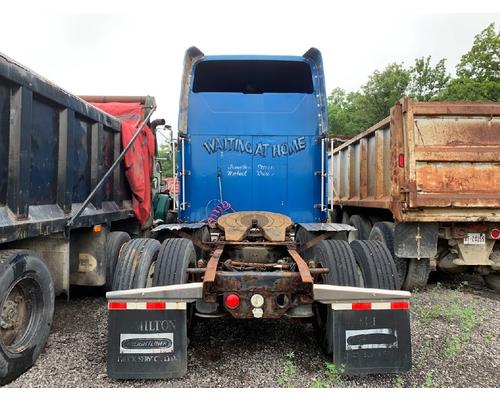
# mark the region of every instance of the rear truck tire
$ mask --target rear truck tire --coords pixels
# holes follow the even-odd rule
[[[334,285],[345,286],[363,287],[362,277],[358,267],[353,253],[349,245],[346,241],[331,240],[321,240],[313,249],[313,259],[317,268],[323,267],[330,269],[327,274],[321,275],[322,283]],[[333,312],[330,306],[326,304],[315,302],[313,306],[314,312],[314,324],[320,346],[327,355],[333,354],[333,346],[334,342],[332,325],[333,321]]]
[[[190,239],[182,238],[172,238],[164,241],[161,245],[153,277],[153,286],[163,286],[188,283],[188,275],[187,268],[196,268],[196,254],[195,247]],[[187,321],[187,329],[188,337],[190,337],[192,332],[194,320],[195,320],[194,313],[195,306],[188,302],[186,311]]]
[[[484,277],[483,278],[487,287],[495,291],[500,292],[500,274],[498,273],[491,273],[487,275],[482,276]]]
[[[398,290],[401,286],[398,272],[391,254],[385,244],[375,240],[354,240],[350,245],[355,257],[357,263],[361,270],[363,277],[365,288],[376,288],[394,290]]]
[[[359,215],[352,215],[349,220],[349,224],[355,228],[356,228],[356,231],[349,231],[348,236],[348,241],[351,242],[354,240],[367,240],[370,234],[371,228],[371,224],[369,220]]]
[[[159,252],[160,244],[156,239],[142,238],[140,239],[134,239],[124,244],[118,258],[113,283],[113,290],[125,290],[135,288],[146,288],[148,277]]]
[[[161,245],[159,241],[152,239],[147,239],[148,241],[147,245],[144,248],[143,252],[141,256],[141,261],[136,269],[132,284],[133,289],[141,288],[152,287],[152,280],[157,258],[159,251]]]
[[[161,286],[187,283],[188,277],[187,268],[196,268],[196,254],[195,247],[191,240],[183,238],[172,238],[164,241],[161,245],[153,277],[153,286]]]
[[[125,243],[131,240],[130,236],[128,233],[120,231],[109,232],[106,243],[106,290],[112,290],[113,281],[119,254],[122,247]]]
[[[429,258],[423,258],[419,260],[417,259],[408,259],[408,267],[407,274],[402,286],[402,289],[407,291],[422,290],[426,287],[429,277],[431,271],[430,262]]]
[[[193,233],[193,237],[202,242],[209,242],[211,241],[211,237],[209,229],[206,225],[202,228],[198,229]],[[197,247],[199,246],[195,246],[196,258],[198,260],[203,259],[204,261],[207,257],[207,251],[203,250],[204,249]]]
[[[51,275],[43,260],[30,251],[20,250],[6,250],[0,252],[0,385],[5,385],[33,366],[46,344],[50,331],[54,309],[54,287]]]
[[[369,240],[376,240],[384,243],[390,252],[395,263],[399,276],[401,285],[405,280],[407,272],[408,266],[408,260],[397,257],[394,252],[394,224],[390,222],[376,222],[373,226],[369,236]]]

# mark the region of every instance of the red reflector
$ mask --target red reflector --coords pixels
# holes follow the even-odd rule
[[[490,234],[491,238],[496,239],[500,238],[500,229],[495,228],[491,230]]]
[[[231,308],[235,308],[239,306],[240,301],[239,297],[235,294],[230,294],[226,296],[225,301],[227,307]]]
[[[407,302],[391,302],[391,309],[408,309],[409,307],[409,303]]]
[[[399,167],[403,168],[404,166],[404,154],[399,154],[399,159],[398,161]]]
[[[372,308],[372,307],[371,303],[352,303],[352,310],[371,310]]]
[[[155,309],[165,309],[166,307],[165,302],[147,302],[146,305],[146,309],[150,310]]]
[[[127,303],[125,302],[109,302],[108,305],[108,309],[111,310],[123,310],[127,309]]]

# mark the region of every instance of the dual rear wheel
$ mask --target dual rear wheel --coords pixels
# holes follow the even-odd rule
[[[348,241],[363,240],[367,239],[384,243],[390,252],[395,264],[399,277],[400,286],[397,288],[410,291],[425,289],[431,269],[429,258],[417,259],[412,259],[400,258],[395,255],[394,242],[394,223],[386,221],[377,221],[378,217],[372,217],[368,218],[362,215],[350,215],[346,212],[343,212],[342,223],[347,223],[356,228],[356,231],[349,232]]]
[[[395,290],[399,288],[399,277],[392,257],[385,245],[378,241],[362,240],[355,240],[350,243],[342,240],[322,240],[313,248],[312,259],[317,268],[326,268],[330,271],[320,277],[321,283],[331,285],[361,287],[389,289]],[[334,341],[332,325],[333,312],[329,304],[314,303],[314,322],[321,347],[328,355],[332,354]]]
[[[154,239],[133,239],[126,243],[122,248],[119,255],[114,276],[113,286],[113,290],[121,290],[186,283],[188,280],[188,268],[194,268],[196,265],[196,252],[193,244],[191,240],[183,238],[172,238],[164,240],[162,244]]]
[[[118,290],[163,286],[186,283],[189,281],[188,268],[196,268],[197,254],[192,241],[184,238],[168,238],[161,243],[154,239],[135,239],[128,242],[121,249],[117,264],[114,278],[113,289]],[[188,303],[187,312],[188,335],[191,330],[193,319],[193,306]]]
[[[429,276],[431,270],[430,265],[430,261],[428,258],[416,259],[410,259],[400,258],[395,255],[394,242],[394,223],[385,221],[375,223],[369,235],[369,239],[381,242],[385,244],[390,252],[395,264],[400,280],[400,289],[411,291],[418,290],[422,290],[426,287]]]

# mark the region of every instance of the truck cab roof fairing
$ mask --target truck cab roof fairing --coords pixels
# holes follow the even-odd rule
[[[320,51],[312,46],[303,56],[303,58],[308,59],[313,66],[313,78],[316,81],[315,86],[317,87],[316,91],[317,95],[319,112],[320,116],[320,133],[322,136],[326,136],[328,131],[328,121],[327,102],[325,84],[323,65],[322,56]]]
[[[178,117],[179,123],[179,132],[186,133],[187,129],[187,115],[188,97],[190,84],[192,75],[193,65],[196,61],[203,57],[204,57],[204,53],[200,51],[197,47],[193,46],[186,50],[183,66],[183,71],[181,87],[180,103],[179,118]]]
[[[318,134],[322,136],[326,135],[328,122],[327,113],[327,104],[321,52],[315,48],[311,48],[302,56],[237,55],[207,56],[198,48],[193,46],[186,50],[184,62],[180,100],[179,119],[178,127],[180,133],[188,133],[188,113],[189,95],[193,85],[194,73],[196,66],[199,62],[210,61],[228,61],[232,62],[245,61],[281,62],[304,62],[308,63],[311,69],[313,84],[313,92],[316,96],[318,123]],[[299,89],[298,92],[306,92]],[[285,89],[284,93],[290,92]]]

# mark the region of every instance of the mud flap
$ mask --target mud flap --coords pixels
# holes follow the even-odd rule
[[[343,370],[345,375],[361,375],[381,373],[398,373],[408,371],[411,367],[411,343],[409,313],[409,303],[405,301],[376,303],[332,303],[333,314],[332,325],[334,341],[333,352],[333,363]]]
[[[136,301],[108,300],[108,317],[107,372],[110,377],[116,379],[162,379],[183,377],[187,370],[187,338],[186,315],[186,302],[170,301]]]
[[[404,258],[431,258],[435,256],[437,252],[438,236],[439,227],[437,223],[395,223],[394,244],[394,252],[397,257]]]

